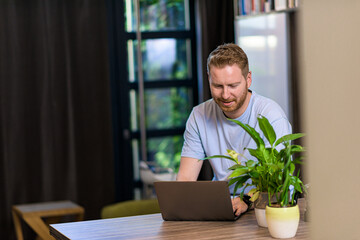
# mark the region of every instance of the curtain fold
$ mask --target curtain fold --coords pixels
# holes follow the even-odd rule
[[[199,94],[203,97],[202,101],[205,101],[211,98],[211,96],[206,68],[207,58],[211,51],[215,49],[219,45],[226,43],[235,43],[234,28],[234,9],[233,0],[197,0],[196,5],[198,22],[200,26],[198,26],[200,34],[198,34],[200,37],[200,52],[201,53],[199,70],[202,74],[202,79],[199,80],[202,87],[202,93]],[[213,174],[211,166],[208,160],[205,160],[199,175],[198,180],[210,180],[213,178]]]
[[[235,43],[234,26],[234,5],[233,0],[197,0],[198,17],[200,21],[200,32],[201,54],[201,58],[202,68],[201,66],[202,75],[203,95],[204,101],[210,99],[211,97],[207,75],[206,68],[206,64],[207,58],[211,51],[215,49],[218,46],[225,43]]]
[[[111,127],[110,96],[108,69],[107,34],[105,1],[97,0],[69,1],[24,0],[8,1],[0,1],[0,168],[0,239],[15,239],[10,207],[15,204],[69,199],[85,207],[85,219],[99,218],[101,207],[114,201],[113,154]]]

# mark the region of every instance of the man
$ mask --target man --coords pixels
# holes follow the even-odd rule
[[[260,131],[257,119],[259,114],[265,116],[273,126],[276,133],[277,138],[285,135],[291,133],[291,126],[284,112],[279,105],[272,100],[259,95],[249,89],[252,83],[252,79],[247,56],[243,50],[235,44],[224,44],[216,48],[209,56],[207,62],[207,70],[212,99],[209,100],[195,107],[188,118],[184,135],[184,143],[181,156],[180,168],[177,177],[177,181],[196,181],[202,165],[202,161],[198,161],[198,159],[214,155],[223,155],[227,153],[227,149],[231,149],[243,154],[245,157],[240,160],[244,162],[250,159],[255,159],[243,148],[256,148],[256,144],[246,132],[236,124],[228,120],[227,118],[235,119],[251,126]],[[231,172],[227,169],[234,164],[232,161],[225,159],[211,159],[210,162],[214,172],[214,180],[227,180]],[[232,198],[233,209],[237,216],[248,210],[248,206],[240,197]],[[233,191],[234,186],[230,186],[230,192]],[[267,141],[263,135],[262,137],[267,144]]]

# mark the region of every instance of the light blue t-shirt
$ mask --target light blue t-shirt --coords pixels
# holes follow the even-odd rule
[[[193,109],[187,121],[184,136],[184,143],[181,156],[199,159],[209,156],[218,155],[227,155],[227,149],[235,150],[236,152],[241,153],[248,159],[257,160],[243,148],[256,148],[256,144],[249,134],[238,125],[228,120],[220,108],[213,99],[207,101],[193,108]],[[248,124],[256,129],[267,144],[268,142],[260,130],[257,118],[259,114],[265,116],[273,126],[277,137],[277,139],[292,132],[291,126],[284,112],[276,102],[270,99],[257,94],[253,90],[249,104],[246,110],[237,120],[243,123]],[[214,180],[221,180],[228,181],[228,176],[232,173],[227,169],[235,164],[230,160],[222,158],[209,159],[214,173]],[[232,194],[234,185],[232,185],[229,190]],[[247,161],[243,158],[238,159],[242,162]],[[247,188],[246,191],[247,192],[252,188]]]

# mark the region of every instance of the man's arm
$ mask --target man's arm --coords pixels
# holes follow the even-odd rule
[[[197,179],[203,163],[203,161],[199,161],[198,159],[187,157],[181,157],[180,166],[179,171],[177,175],[177,181],[196,181]]]

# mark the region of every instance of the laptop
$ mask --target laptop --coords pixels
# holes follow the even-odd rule
[[[224,181],[159,181],[154,183],[154,185],[163,220],[178,221],[178,220],[197,221],[233,221],[238,219],[239,217],[234,214],[231,199],[232,196],[229,191],[228,182]]]

